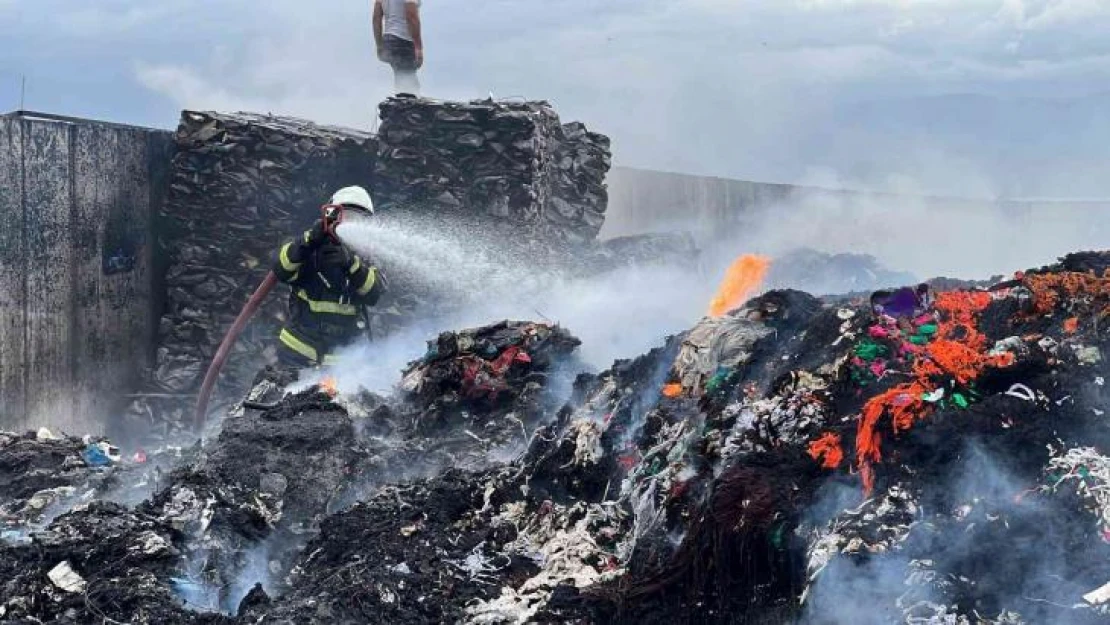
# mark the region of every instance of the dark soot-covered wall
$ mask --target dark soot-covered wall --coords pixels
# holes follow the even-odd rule
[[[169,132],[26,113],[0,115],[0,429],[17,430],[43,425],[75,433],[100,432],[114,419],[140,371],[150,363],[158,305],[152,268],[152,218],[163,191],[172,148]]]

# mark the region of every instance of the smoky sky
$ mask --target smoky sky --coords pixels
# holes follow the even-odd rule
[[[422,75],[426,95],[451,99],[524,97],[551,101],[565,120],[577,119],[612,137],[617,164],[756,180],[983,197],[1110,197],[1110,88],[1110,1],[1087,0],[423,0],[427,63]],[[374,127],[377,103],[390,92],[390,71],[374,58],[369,1],[241,0],[0,0],[0,110],[19,107],[21,75],[27,77],[26,107],[31,109],[172,128],[182,108],[274,112],[365,128]]]

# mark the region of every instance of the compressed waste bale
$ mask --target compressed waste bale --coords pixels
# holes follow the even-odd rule
[[[489,215],[529,226],[537,238],[550,237],[562,242],[584,242],[595,238],[603,223],[608,200],[604,179],[611,166],[608,137],[590,131],[581,123],[562,124],[548,102],[478,100],[467,102],[449,102],[401,96],[388,99],[380,105],[379,151],[375,173],[375,194],[386,207],[419,204],[419,210],[449,214],[468,213]]]

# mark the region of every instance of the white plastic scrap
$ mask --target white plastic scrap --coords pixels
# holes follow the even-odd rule
[[[404,377],[401,382],[400,385],[401,390],[407,393],[417,393],[423,385],[425,374],[425,370],[422,368],[416,368]]]
[[[944,398],[945,394],[945,389],[942,387],[930,392],[926,393],[922,396],[922,400],[929,403],[934,403],[938,402]]]
[[[1031,402],[1036,401],[1037,396],[1035,392],[1027,386],[1019,383],[1014,383],[1005,393],[1006,395]]]
[[[881,553],[897,549],[908,536],[919,515],[919,508],[909,492],[899,485],[892,485],[883,496],[867,500],[855,509],[843,511],[824,527],[812,529],[807,554],[807,569],[808,580],[811,585],[833,558],[844,553]],[[801,603],[805,602],[810,590],[808,585],[801,595]],[[799,527],[799,534],[805,531]]]
[[[724,460],[742,451],[756,451],[755,446],[747,434],[764,426],[765,430],[774,432],[776,436],[774,443],[799,443],[805,440],[805,434],[814,426],[824,423],[827,419],[827,406],[815,397],[811,391],[820,390],[821,386],[815,386],[818,382],[823,383],[820,378],[807,374],[798,378],[804,381],[810,378],[816,381],[802,384],[795,390],[778,396],[752,401],[746,399],[726,407],[723,414],[727,418],[735,417],[734,424],[727,434],[721,455]]]
[[[1048,463],[1047,470],[1064,474],[1053,484],[1047,485],[1042,489],[1053,492],[1061,483],[1074,480],[1078,494],[1086,500],[1091,508],[1101,519],[1104,530],[1110,529],[1110,459],[1098,453],[1094,448],[1086,447],[1071,448],[1061,456],[1052,458]]]
[[[1029,353],[1029,346],[1018,336],[1011,336],[998,341],[994,344],[989,352],[990,356],[999,356],[1007,353],[1011,353],[1020,356]]]
[[[1106,584],[1083,595],[1084,600],[1093,605],[1099,605],[1110,601],[1110,582],[1107,582]]]
[[[570,428],[575,434],[575,449],[573,462],[577,467],[589,464],[595,464],[603,454],[600,442],[601,436],[601,428],[595,421],[580,419],[571,423]]]
[[[857,337],[858,332],[853,331],[853,323],[852,319],[855,317],[855,313],[849,309],[839,309],[837,315],[843,322],[838,329],[838,337],[831,345],[835,347],[845,340],[853,340]]]
[[[495,559],[484,555],[485,544],[484,540],[473,548],[466,558],[459,560],[446,560],[447,563],[468,574],[471,580],[489,583],[488,580],[496,579],[490,575],[500,571],[510,564],[510,559],[503,554],[496,554],[505,560],[504,564],[495,564]]]
[[[76,492],[76,488],[68,486],[64,486],[51,489],[46,489],[35,493],[25,504],[25,510],[30,511],[41,511],[52,503],[73,496]]]
[[[210,497],[202,503],[192,489],[182,488],[175,492],[172,498],[163,508],[163,515],[171,524],[174,528],[180,531],[189,531],[194,535],[198,536],[205,533],[214,515],[215,498]]]
[[[506,546],[506,551],[530,557],[540,565],[541,571],[515,589],[507,586],[501,589],[501,595],[495,599],[475,602],[466,608],[468,623],[528,623],[547,602],[556,587],[568,583],[582,589],[616,575],[620,572],[600,572],[589,562],[609,560],[606,554],[596,543],[589,529],[592,524],[615,521],[616,508],[600,504],[577,504],[568,509],[557,505],[548,513],[536,516],[529,525],[520,531],[518,538]],[[582,517],[572,525],[568,526],[568,520],[573,517]],[[506,510],[505,514],[514,514],[517,510]],[[584,508],[587,514],[580,515]]]
[[[49,571],[47,575],[51,582],[57,587],[64,591],[71,593],[81,593],[85,591],[86,587],[86,583],[84,579],[72,569],[68,560],[61,562]]]
[[[1059,346],[1058,342],[1054,339],[1046,336],[1040,339],[1037,344],[1043,350],[1048,353],[1053,354],[1055,353],[1058,346]]]
[[[1094,365],[1099,363],[1102,359],[1101,353],[1099,347],[1095,346],[1073,346],[1078,361],[1083,365]]]
[[[54,440],[58,440],[60,438],[45,427],[40,427],[36,434],[36,439],[40,441]]]
[[[146,531],[137,537],[137,544],[130,547],[129,551],[141,553],[148,556],[153,556],[159,554],[171,554],[176,553],[175,549],[165,538],[153,531]]]

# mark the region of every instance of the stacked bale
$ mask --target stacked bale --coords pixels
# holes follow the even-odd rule
[[[608,201],[604,178],[610,167],[609,138],[589,131],[580,123],[562,125],[548,102],[502,102],[484,100],[461,103],[397,96],[380,104],[379,152],[375,174],[375,197],[385,206],[419,205],[421,210],[460,215],[490,215],[509,220],[533,239],[543,238],[559,244],[580,243],[594,239],[601,227]]]
[[[319,214],[319,208],[336,188],[353,184],[369,186],[376,149],[373,135],[353,130],[318,125],[298,119],[242,113],[224,114],[184,111],[175,137],[177,148],[167,200],[159,216],[159,255],[163,260],[165,301],[158,334],[159,345],[148,391],[133,408],[131,416],[160,414],[172,423],[182,420],[186,407],[179,399],[193,395],[219,342],[241,308],[269,269],[280,242],[307,227]],[[221,379],[226,391],[237,394],[264,362],[274,356],[276,331],[285,312],[283,297],[271,297],[236,345]],[[164,399],[163,406],[150,405]]]
[[[604,180],[611,166],[610,142],[607,136],[589,130],[581,122],[572,122],[562,126],[556,136],[560,138],[556,143],[555,157],[549,177],[554,192],[548,197],[548,209],[543,213],[548,222],[554,224],[568,238],[575,241],[594,240],[598,234],[604,222],[608,201],[608,191]]]

